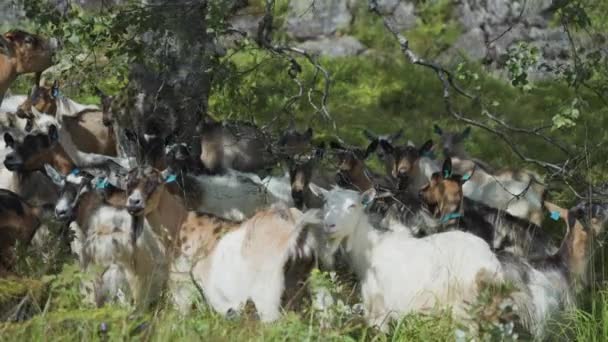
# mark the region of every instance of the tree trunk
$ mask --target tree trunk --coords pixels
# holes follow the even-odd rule
[[[193,147],[201,144],[192,143],[198,139],[197,128],[208,107],[208,99],[211,87],[213,66],[216,62],[217,49],[213,41],[213,37],[207,34],[206,18],[208,5],[206,0],[144,0],[144,5],[152,7],[152,20],[158,23],[156,29],[144,33],[142,37],[144,47],[143,60],[132,67],[128,86],[124,94],[125,98],[114,107],[115,117],[121,127],[131,127],[137,134],[159,135],[164,137],[173,132],[177,133],[177,140],[188,143]],[[123,136],[120,143],[125,149]]]

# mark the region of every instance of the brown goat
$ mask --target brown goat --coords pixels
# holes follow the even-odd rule
[[[39,36],[18,30],[11,30],[0,37],[0,104],[11,83],[21,74],[36,72],[38,79],[40,73],[48,68],[52,65],[52,58],[57,45],[55,40],[46,40]]]
[[[366,167],[365,161],[369,156],[377,147],[378,141],[372,142],[365,151],[358,148],[346,147],[336,142],[331,141],[330,146],[334,152],[338,162],[338,172],[336,176],[336,182],[339,186],[363,192],[372,188],[377,184],[383,187],[392,188],[392,184],[387,180],[380,176],[374,174]]]
[[[322,199],[313,194],[309,186],[311,182],[324,188],[328,188],[335,183],[332,178],[331,175],[319,169],[320,163],[324,153],[324,146],[316,149],[313,155],[307,158],[289,159],[288,161],[291,190],[291,194],[295,207],[301,210],[305,208],[321,208],[323,203]]]
[[[17,242],[28,245],[41,224],[42,218],[52,217],[52,210],[46,206],[33,206],[29,204],[18,195],[8,190],[0,189],[0,278],[10,273],[14,265],[14,259],[13,248]]]
[[[400,190],[409,190],[413,195],[417,193],[421,186],[425,185],[429,180],[432,174],[439,170],[436,165],[429,157],[432,153],[434,145],[432,140],[428,140],[419,148],[409,145],[399,146],[395,146],[388,141],[384,140],[379,142],[381,148],[386,154],[392,156],[384,159],[390,162],[386,166],[391,176],[398,182],[398,186]]]

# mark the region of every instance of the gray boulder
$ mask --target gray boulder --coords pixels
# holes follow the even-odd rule
[[[383,14],[392,14],[395,9],[400,2],[400,0],[377,0],[377,7],[379,12]]]
[[[393,12],[392,17],[396,26],[400,30],[406,30],[415,27],[417,19],[417,17],[415,14],[415,5],[410,2],[401,1],[396,7]]]
[[[299,0],[295,1],[290,1],[288,16],[286,22],[286,27],[288,34],[294,38],[301,40],[309,39],[333,34],[338,30],[348,28],[353,18],[353,17],[347,5],[348,0]]]
[[[360,54],[365,50],[365,46],[355,38],[351,36],[344,36],[340,37],[334,37],[328,38],[324,37],[316,40],[309,40],[298,45],[298,47],[303,49],[308,52],[314,54],[318,54],[326,56],[335,57],[351,56]]]

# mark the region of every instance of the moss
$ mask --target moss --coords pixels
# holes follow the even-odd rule
[[[11,303],[22,298],[27,295],[32,295],[36,298],[40,296],[46,287],[46,285],[43,281],[26,278],[9,277],[7,278],[0,278],[0,307],[6,307],[6,303]]]

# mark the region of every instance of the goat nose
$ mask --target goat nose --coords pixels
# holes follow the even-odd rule
[[[128,205],[132,207],[137,207],[141,206],[142,202],[140,198],[129,198]]]
[[[66,217],[68,212],[66,208],[60,209],[56,208],[55,211],[55,216],[59,219],[65,218]]]

